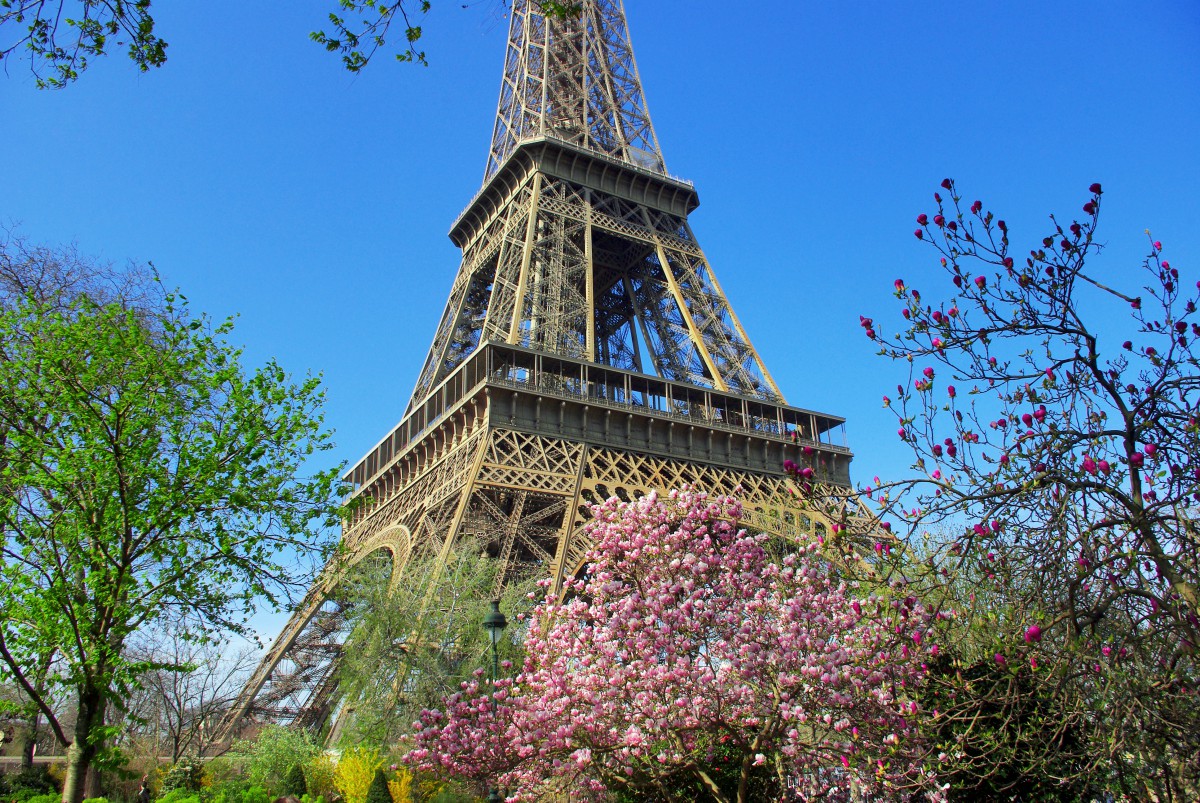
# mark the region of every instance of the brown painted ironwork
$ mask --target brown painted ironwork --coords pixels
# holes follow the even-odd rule
[[[343,561],[331,565],[286,625],[222,727],[226,738],[268,721],[320,728],[336,710],[336,667],[347,633],[334,590],[349,566],[383,548],[392,553],[395,583],[413,556],[444,558],[458,539],[473,536],[501,563],[497,585],[525,572],[549,576],[556,582],[579,569],[588,545],[582,531],[590,502],[689,485],[715,492],[740,492],[747,526],[785,537],[822,532],[829,522],[795,502],[781,468],[785,458],[812,469],[824,485],[848,487],[850,458],[841,418],[787,405],[733,312],[687,221],[699,202],[693,185],[668,174],[645,103],[620,0],[584,0],[579,19],[546,19],[529,0],[514,0],[498,111],[482,187],[450,230],[464,257],[403,420],[346,475],[363,502],[343,524]]]

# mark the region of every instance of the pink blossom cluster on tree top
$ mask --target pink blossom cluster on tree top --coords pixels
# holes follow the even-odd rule
[[[548,599],[533,614],[525,640],[526,660],[517,677],[486,685],[479,676],[446,702],[446,711],[422,713],[406,762],[428,771],[440,771],[504,787],[515,801],[582,792],[596,799],[618,790],[694,791],[696,799],[748,800],[752,789],[789,789],[834,800],[869,791],[897,798],[916,792],[939,794],[922,762],[924,747],[917,733],[916,687],[925,675],[922,660],[932,651],[930,614],[914,598],[871,596],[860,599],[834,578],[814,545],[787,545],[788,555],[773,563],[766,538],[738,530],[739,503],[684,489],[664,499],[652,494],[629,504],[613,499],[593,509],[588,572],[567,584],[564,602]]]

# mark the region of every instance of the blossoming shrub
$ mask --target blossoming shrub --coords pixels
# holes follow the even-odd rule
[[[769,559],[765,538],[736,529],[741,507],[731,498],[713,499],[686,489],[664,499],[652,494],[629,504],[613,499],[593,509],[588,572],[567,584],[564,603],[551,598],[534,610],[525,642],[526,660],[517,676],[486,685],[479,676],[446,702],[446,711],[424,711],[405,760],[413,766],[496,784],[521,800],[550,799],[570,793],[596,799],[652,792],[656,798],[691,800],[780,799],[789,795],[823,795],[827,801],[883,793],[897,800],[909,792],[931,791],[931,778],[922,766],[915,694],[929,650],[929,615],[915,598],[860,597],[831,575],[815,544],[798,544],[776,563]]]

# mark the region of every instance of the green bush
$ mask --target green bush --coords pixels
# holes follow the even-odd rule
[[[197,758],[187,757],[180,760],[162,774],[161,791],[164,793],[179,789],[191,791],[199,791],[203,785],[204,763]]]
[[[306,731],[289,729],[277,726],[271,726],[264,729],[253,742],[238,742],[234,749],[237,754],[245,757],[245,767],[250,782],[270,792],[275,790],[294,765],[307,763],[321,753],[320,749]]]
[[[298,762],[292,766],[280,785],[279,792],[280,796],[292,796],[300,798],[307,794],[308,791],[303,768]]]
[[[271,795],[261,786],[252,786],[243,793],[241,803],[271,803],[273,799]]]
[[[23,792],[31,792],[36,795],[58,792],[60,788],[50,774],[48,767],[40,765],[25,769],[8,777],[9,791],[15,800]],[[27,799],[32,795],[25,795],[23,799]]]
[[[39,794],[23,799],[28,803],[60,803],[61,799],[61,794],[48,793],[46,794]],[[13,799],[18,799],[15,795]]]
[[[175,788],[158,798],[158,803],[201,803],[198,791],[181,788]]]
[[[83,803],[110,803],[106,797],[96,797],[94,798],[88,798],[84,799]]]
[[[375,774],[366,795],[366,803],[394,803],[389,790],[386,777],[382,769],[380,768],[375,770]]]

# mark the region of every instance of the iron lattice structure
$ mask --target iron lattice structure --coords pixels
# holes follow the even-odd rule
[[[588,545],[582,531],[589,503],[687,484],[717,492],[740,490],[749,526],[786,537],[821,529],[825,524],[796,505],[780,467],[785,458],[812,467],[826,484],[848,486],[851,454],[844,444],[843,419],[787,405],[723,293],[687,221],[699,200],[692,184],[668,175],[645,101],[620,0],[584,0],[578,19],[546,19],[530,0],[514,0],[499,105],[482,187],[450,230],[464,257],[403,420],[346,475],[364,501],[343,525],[344,560],[330,566],[290,619],[221,728],[226,739],[256,723],[275,722],[319,728],[328,722],[337,702],[337,662],[345,646],[346,617],[333,591],[349,566],[381,549],[391,552],[396,583],[412,557],[446,556],[459,538],[476,537],[501,564],[496,585],[526,571],[561,579],[579,569]]]

